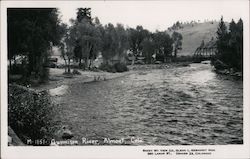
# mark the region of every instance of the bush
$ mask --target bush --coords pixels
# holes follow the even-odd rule
[[[8,90],[8,124],[15,132],[24,143],[27,143],[27,140],[30,139],[34,142],[35,140],[41,139],[45,139],[49,142],[53,134],[52,128],[54,124],[53,123],[53,117],[55,112],[55,108],[49,96],[45,91],[38,93],[25,87],[17,85],[9,85]],[[36,145],[35,143],[32,145]]]
[[[12,74],[23,74],[23,72],[25,68],[23,65],[19,64],[14,64],[11,66],[11,70],[8,71]]]
[[[128,66],[127,68],[126,64],[122,63],[117,63],[113,65],[107,64],[101,64],[99,67],[99,69],[105,71],[114,73],[119,72],[123,72],[128,71]]]
[[[21,85],[34,84],[32,83],[35,79],[35,81],[38,81],[38,83],[44,83],[48,81],[49,77],[49,67],[44,66],[40,66],[37,72],[32,71],[29,75],[27,65],[17,64],[11,66],[11,69],[8,70],[8,74],[10,78],[9,77],[9,82],[15,82]],[[19,77],[19,79],[17,81],[15,78],[13,79],[12,77]],[[17,76],[18,75],[20,76]]]
[[[102,63],[99,67],[99,69],[104,71],[111,72],[115,70],[112,70],[112,65]]]
[[[180,56],[176,58],[175,61],[176,62],[192,62],[193,61],[193,57],[191,56]]]
[[[49,68],[47,67],[41,67],[39,73],[39,81],[40,83],[44,83],[48,81],[49,77]]]
[[[74,75],[81,75],[81,74],[78,70],[74,69],[72,73]]]
[[[216,68],[214,69],[221,70],[229,68],[228,67],[226,64],[219,60],[212,60],[212,63],[211,64]]]
[[[114,63],[114,67],[117,73],[118,72],[123,72],[128,71],[128,66],[127,68],[126,64],[122,63],[116,63],[115,65]]]

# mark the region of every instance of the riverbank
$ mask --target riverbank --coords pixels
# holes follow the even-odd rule
[[[78,75],[71,76],[67,75],[64,74],[64,69],[62,68],[50,68],[49,72],[50,74],[49,81],[46,83],[30,87],[32,88],[39,91],[49,90],[64,85],[70,85],[74,83],[84,83],[98,81],[103,81],[117,78],[131,74],[137,73],[144,70],[157,69],[168,69],[178,67],[184,67],[189,66],[190,62],[182,62],[180,63],[157,64],[137,65],[128,65],[129,71],[120,73],[113,73],[101,71],[83,71],[79,69],[76,70],[81,73]]]
[[[62,85],[69,85],[77,83],[84,83],[98,81],[103,81],[112,79],[120,77],[125,76],[134,72],[133,70],[131,71],[120,73],[112,73],[101,71],[93,72],[95,71],[83,71],[79,69],[76,70],[79,72],[80,72],[80,74],[71,76],[67,75],[64,74],[64,69],[54,68],[50,68],[50,74],[49,81],[46,83],[31,87],[36,90],[41,91],[53,89]]]
[[[214,71],[218,74],[220,74],[230,76],[241,78],[243,78],[243,74],[242,69],[240,72],[240,70],[229,66],[223,62],[219,60],[215,60],[217,61],[212,62],[212,64],[214,67]]]
[[[222,69],[224,70],[215,69],[215,72],[219,74],[231,76],[241,78],[243,78],[243,73],[238,71],[239,72],[235,71],[231,70],[233,69]]]

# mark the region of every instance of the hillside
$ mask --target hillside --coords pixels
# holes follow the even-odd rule
[[[175,31],[181,33],[183,37],[182,46],[182,50],[179,51],[178,56],[180,56],[185,55],[183,56],[192,55],[195,51],[198,46],[199,47],[203,39],[205,43],[211,40],[212,37],[216,38],[216,34],[217,28],[219,23],[217,22],[203,22],[205,23],[187,24],[181,25],[184,27]],[[169,34],[172,34],[173,31],[168,31]]]

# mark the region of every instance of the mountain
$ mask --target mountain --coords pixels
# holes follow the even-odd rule
[[[215,39],[216,39],[216,33],[218,26],[219,22],[211,21],[210,22],[198,23],[181,24],[181,27],[175,30],[177,32],[181,33],[183,37],[182,44],[182,51],[181,49],[178,53],[178,56],[182,56],[193,55],[193,54],[198,46],[199,47],[203,39],[205,43],[206,43],[210,41],[212,37]],[[174,30],[169,29],[167,32],[170,34],[172,34]]]

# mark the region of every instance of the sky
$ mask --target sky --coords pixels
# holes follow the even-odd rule
[[[247,1],[222,0],[218,1],[212,0],[205,0],[201,1],[195,0],[184,1],[179,0],[175,1],[91,1],[80,1],[68,3],[61,3],[59,7],[59,11],[61,12],[61,18],[63,22],[69,23],[69,18],[76,18],[76,9],[80,7],[87,7],[91,8],[92,17],[98,17],[101,23],[105,25],[105,24],[110,23],[114,24],[121,23],[125,26],[133,27],[134,29],[137,25],[141,25],[145,28],[151,31],[157,30],[161,31],[165,30],[178,20],[183,22],[195,20],[198,21],[198,20],[203,21],[206,19],[211,20],[215,20],[219,21],[222,15],[224,20],[229,22],[232,18],[236,21],[244,15],[248,14],[246,9]]]

